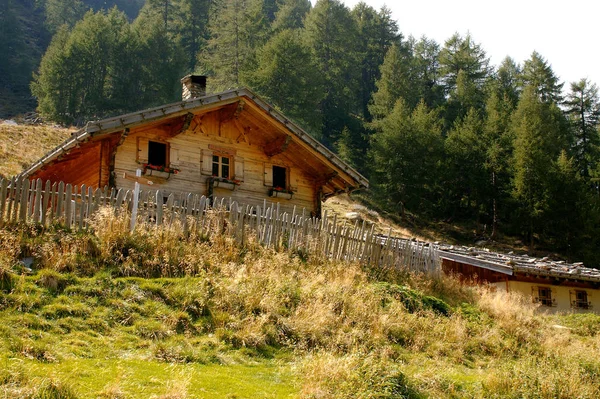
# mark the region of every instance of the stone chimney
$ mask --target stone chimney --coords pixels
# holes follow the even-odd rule
[[[188,75],[181,79],[182,86],[182,100],[188,100],[196,98],[206,96],[206,85],[207,77],[198,75]]]

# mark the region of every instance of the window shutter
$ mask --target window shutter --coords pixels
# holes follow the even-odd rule
[[[234,178],[236,180],[243,181],[244,179],[244,159],[240,157],[235,157],[234,160],[234,169],[235,167]]]
[[[137,140],[137,152],[136,161],[141,164],[146,163],[148,163],[148,141],[149,141],[147,137],[138,137]]]
[[[171,148],[170,146],[169,152],[170,150],[169,159],[169,166],[174,166],[179,165],[179,150]]]
[[[212,151],[210,150],[203,149],[202,151],[201,168],[201,174],[204,175],[212,176]]]
[[[290,168],[289,171],[290,180],[289,185],[289,190],[296,192],[298,189],[298,170],[295,168]]]
[[[532,291],[532,299],[533,303],[539,303],[539,287],[535,286],[533,286],[531,287]]]
[[[269,163],[265,163],[264,166],[264,185],[267,186],[272,187],[273,185],[273,165]]]

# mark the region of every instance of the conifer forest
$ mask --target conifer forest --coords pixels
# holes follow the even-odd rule
[[[406,36],[387,8],[376,9],[362,2],[351,9],[337,0],[217,0],[1,0],[0,15],[0,119],[35,110],[47,121],[67,125],[82,126],[88,121],[182,100],[180,78],[191,73],[208,76],[208,92],[214,93],[236,87],[249,87],[370,179],[371,187],[364,195],[381,209],[405,219],[477,224],[485,240],[508,236],[520,238],[524,247],[543,249],[592,267],[600,267],[600,101],[597,84],[586,79],[573,82],[560,82],[548,59],[535,51],[521,64],[507,56],[499,65],[492,65],[482,42],[478,43],[467,33],[456,33],[441,44],[426,37]]]

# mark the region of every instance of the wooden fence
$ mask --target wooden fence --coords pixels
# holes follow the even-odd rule
[[[204,234],[229,234],[243,244],[251,234],[264,246],[323,254],[333,259],[362,262],[383,267],[401,267],[430,274],[440,273],[440,262],[437,250],[433,245],[392,237],[391,232],[385,236],[375,234],[375,226],[364,221],[352,224],[338,223],[337,216],[329,217],[326,211],[321,219],[314,218],[304,209],[297,211],[295,207],[292,212],[282,212],[278,203],[265,203],[261,206],[242,205],[225,198],[214,198],[210,201],[206,197],[191,193],[171,194],[165,197],[161,190],[140,190],[137,203],[133,191],[118,189],[93,189],[84,185],[74,186],[70,184],[23,180],[4,180],[0,181],[0,226],[21,222],[31,222],[46,226],[57,223],[72,229],[88,229],[90,217],[101,207],[110,206],[121,212],[137,213],[136,220],[157,225],[172,225],[177,222],[187,234],[192,228]]]

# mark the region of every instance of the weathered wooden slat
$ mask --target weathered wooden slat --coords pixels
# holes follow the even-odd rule
[[[29,197],[30,181],[27,179],[23,179],[21,187],[21,193],[19,213],[19,222],[26,222],[27,220],[29,204]]]
[[[5,223],[6,219],[5,212],[7,204],[8,201],[9,203],[8,193],[8,189],[9,181],[6,179],[0,179],[0,227],[2,227]]]

